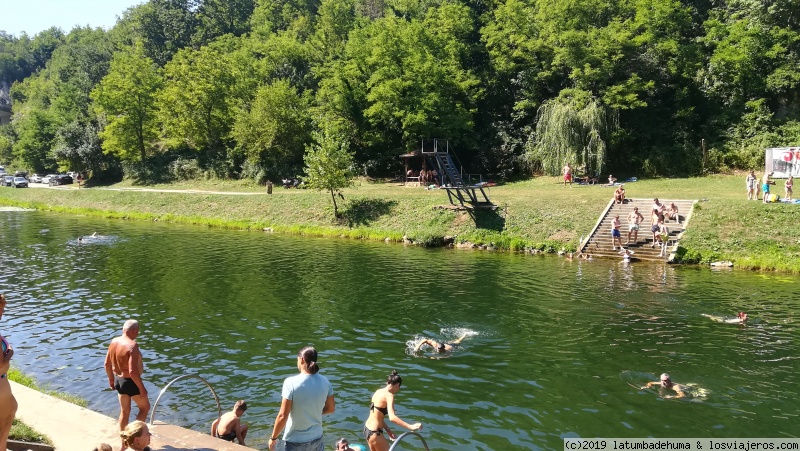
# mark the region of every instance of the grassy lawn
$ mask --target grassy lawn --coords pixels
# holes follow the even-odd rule
[[[278,232],[398,241],[405,237],[421,245],[439,245],[445,236],[456,237],[456,242],[466,242],[517,251],[535,249],[551,252],[576,249],[580,237],[590,232],[613,193],[611,187],[574,185],[565,189],[557,177],[538,177],[487,189],[490,199],[499,207],[496,212],[478,211],[474,219],[467,212],[450,209],[446,191],[401,186],[397,183],[357,181],[355,186],[344,190],[345,200],[339,202],[343,220],[335,221],[329,193],[276,187],[271,195],[267,195],[264,187],[249,182],[208,180],[145,187],[122,183],[109,188],[138,188],[196,190],[255,193],[251,195],[190,194],[96,189],[0,189],[0,204],[23,206],[63,212],[133,219],[185,222],[240,229],[259,229],[269,227]],[[679,260],[686,263],[706,263],[722,259],[731,260],[739,268],[800,272],[800,205],[768,204],[747,200],[743,174],[693,178],[644,180],[626,184],[627,195],[634,198],[699,199],[679,253]],[[782,180],[777,180],[776,192],[782,194]]]

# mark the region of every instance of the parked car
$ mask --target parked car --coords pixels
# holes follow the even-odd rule
[[[28,173],[25,171],[17,171],[14,173],[14,177],[22,177],[27,179]]]
[[[35,174],[32,174],[29,180],[32,183],[42,183],[42,178],[44,177],[40,174],[33,173]]]
[[[14,177],[13,180],[13,187],[16,188],[27,188],[28,186],[28,180],[24,177]]]
[[[48,174],[41,179],[41,183],[45,184],[49,184],[50,181],[54,176],[55,178],[57,174]]]
[[[13,186],[14,178],[13,176],[6,175],[2,177],[2,186],[9,186],[9,187]]]
[[[55,186],[69,184],[73,184],[73,178],[68,175],[62,174],[51,177],[48,184],[51,186]]]

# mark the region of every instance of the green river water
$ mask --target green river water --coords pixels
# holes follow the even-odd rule
[[[322,372],[334,384],[337,412],[324,418],[326,449],[341,435],[358,444],[371,396],[394,368],[404,377],[396,411],[405,421],[424,423],[423,434],[432,450],[561,450],[563,437],[797,437],[800,433],[800,347],[798,343],[798,276],[782,275],[610,261],[570,261],[561,258],[447,249],[430,250],[393,244],[283,236],[154,223],[101,220],[36,212],[0,212],[0,289],[10,300],[0,331],[15,347],[14,365],[46,385],[87,398],[90,408],[114,417],[119,412],[115,394],[107,391],[103,364],[106,346],[129,317],[139,319],[150,402],[171,379],[184,374],[199,374],[213,385],[227,411],[238,398],[248,399],[249,446],[266,449],[284,378],[295,373],[296,350],[308,344],[318,347]],[[207,387],[189,379],[175,384],[159,404],[157,419],[206,432],[217,408]],[[463,330],[472,334],[450,357],[410,356],[408,344],[423,335],[447,341]],[[660,398],[658,391],[633,388],[667,371],[676,382],[694,385],[693,396],[681,400]],[[751,315],[747,327],[714,322],[701,315],[732,316],[742,309]],[[76,238],[96,231],[104,237],[79,243]]]

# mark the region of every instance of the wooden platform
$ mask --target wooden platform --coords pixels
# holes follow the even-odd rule
[[[645,199],[626,199],[625,204],[616,204],[611,200],[592,231],[581,243],[579,250],[584,253],[590,254],[594,257],[621,259],[619,247],[612,251],[611,224],[615,215],[619,214],[621,226],[622,243],[626,243],[628,231],[628,215],[637,206],[644,219],[640,225],[638,239],[625,247],[633,251],[633,260],[656,261],[672,261],[684,232],[688,225],[696,200],[658,199],[666,206],[673,202],[678,206],[680,222],[668,219],[665,223],[669,232],[669,238],[666,255],[659,256],[661,249],[653,246],[651,214],[652,198]]]

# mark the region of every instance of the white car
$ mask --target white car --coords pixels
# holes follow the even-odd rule
[[[30,177],[30,182],[33,183],[42,183],[42,178],[44,177],[40,174],[32,174]]]
[[[41,179],[40,183],[45,184],[49,184],[50,179],[56,176],[56,174],[48,174]]]

